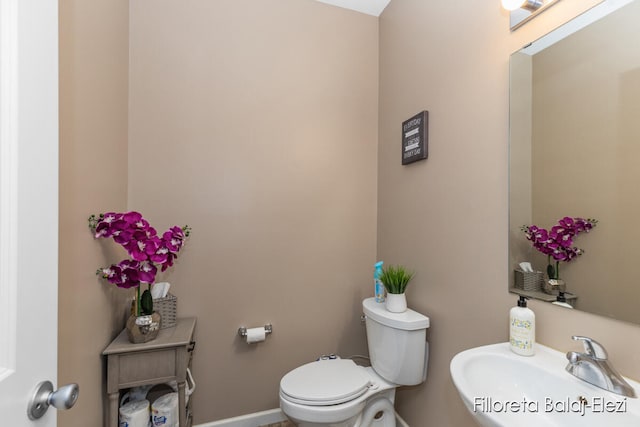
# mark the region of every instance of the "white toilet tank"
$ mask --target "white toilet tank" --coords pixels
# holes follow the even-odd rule
[[[410,309],[402,313],[393,313],[386,310],[384,303],[377,303],[374,298],[368,298],[363,301],[363,308],[366,319],[367,338],[371,364],[376,373],[388,381],[400,385],[414,385],[422,383],[426,378],[428,355],[428,344],[426,340],[426,330],[429,326],[429,318]]]

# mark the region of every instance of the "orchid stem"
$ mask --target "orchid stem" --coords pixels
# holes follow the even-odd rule
[[[140,290],[140,286],[137,286],[136,289],[136,317],[139,317],[141,313],[141,301]]]

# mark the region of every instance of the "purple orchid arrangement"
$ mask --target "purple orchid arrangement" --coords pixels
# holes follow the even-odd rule
[[[117,213],[111,212],[90,216],[88,220],[90,229],[94,232],[94,238],[111,238],[125,248],[130,258],[97,270],[96,274],[119,287],[124,288],[137,288],[136,294],[137,300],[137,314],[152,314],[152,301],[149,289],[145,290],[141,299],[140,294],[140,284],[146,284],[150,286],[154,283],[158,269],[163,272],[173,265],[178,253],[182,248],[191,230],[188,226],[181,227],[175,226],[170,228],[161,235],[142,216],[139,212],[132,211],[124,213]]]
[[[532,242],[534,248],[547,256],[548,260],[547,273],[550,279],[559,279],[559,262],[569,262],[583,254],[583,250],[573,245],[574,238],[580,233],[589,231],[596,226],[598,221],[594,219],[586,219],[580,218],[564,217],[557,222],[559,223],[548,230],[535,225],[523,226],[520,228],[524,232],[527,239]],[[555,266],[551,263],[555,260]]]

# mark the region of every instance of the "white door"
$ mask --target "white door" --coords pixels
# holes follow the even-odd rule
[[[56,426],[56,410],[51,408],[36,422],[27,417],[27,406],[37,384],[48,379],[55,385],[57,381],[57,303],[58,221],[58,47],[57,0],[0,0],[0,412],[3,426],[36,426],[52,427]]]

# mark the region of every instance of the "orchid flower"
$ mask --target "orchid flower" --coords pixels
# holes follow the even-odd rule
[[[105,268],[98,269],[97,274],[110,283],[122,288],[138,288],[142,283],[150,285],[154,283],[159,268],[163,272],[173,265],[174,261],[190,233],[190,227],[186,226],[182,227],[174,226],[165,231],[160,238],[157,232],[139,212],[131,211],[124,213],[109,212],[89,217],[89,227],[93,232],[95,238],[111,238],[125,248],[130,258]]]
[[[592,228],[596,226],[598,221],[594,219],[589,219],[564,217],[559,220],[557,225],[553,226],[550,231],[535,225],[522,226],[521,229],[524,233],[527,240],[531,241],[534,248],[548,257],[548,263],[547,272],[550,279],[559,279],[559,262],[569,262],[583,254],[583,250],[573,245],[574,237],[583,232],[589,232]],[[555,262],[555,267],[552,263],[552,258]]]

